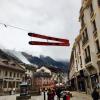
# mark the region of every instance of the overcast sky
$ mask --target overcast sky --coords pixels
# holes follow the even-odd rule
[[[6,48],[7,49],[14,49],[19,51],[23,51],[31,53],[33,55],[38,55],[36,56],[43,55],[50,56],[55,59],[70,59],[70,55],[72,46],[75,38],[79,33],[80,25],[78,18],[79,16],[79,12],[81,4],[81,0],[0,0],[0,23],[3,23],[15,26],[20,27],[26,30],[27,31],[21,30],[17,30],[19,29],[8,27],[10,26],[4,27],[4,25],[0,25],[0,45]],[[35,39],[31,39],[28,35],[27,36],[28,32],[32,32],[40,34],[52,36],[60,38],[64,38],[69,39],[71,46],[69,47],[54,47],[48,46],[44,47],[40,46],[32,46],[28,44],[29,41]]]

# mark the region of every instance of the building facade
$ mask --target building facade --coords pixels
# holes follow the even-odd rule
[[[34,87],[35,87],[39,90],[41,90],[45,89],[46,90],[50,88],[54,88],[55,84],[53,79],[52,78],[51,72],[48,68],[44,67],[39,68],[41,69],[37,69],[36,73],[34,73],[33,79],[34,77],[33,81]]]
[[[80,15],[79,20],[81,24],[80,34],[79,35],[76,39],[73,47],[72,54],[70,62],[71,63],[69,69],[69,76],[72,81],[72,76],[74,72],[74,76],[76,80],[76,82],[75,80],[77,87],[76,85],[77,90],[84,91],[88,92],[86,93],[91,93],[93,89],[96,85],[98,83],[100,83],[100,0],[82,0],[82,6],[80,10]]]
[[[5,59],[1,59],[0,57],[0,88],[1,92],[8,92],[12,90],[13,89],[15,89],[17,91],[19,88],[19,84],[21,83],[25,73],[25,69],[24,69],[17,64],[13,61],[9,61]]]

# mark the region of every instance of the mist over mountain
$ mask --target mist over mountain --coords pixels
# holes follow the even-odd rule
[[[23,55],[20,51],[10,50],[5,50],[6,53],[15,58],[18,59],[24,63],[28,64],[32,64],[27,60],[27,58],[23,56]]]
[[[19,63],[21,63],[21,60],[13,56],[6,52],[5,51],[5,50],[0,49],[0,58],[9,60],[13,60]]]
[[[0,57],[6,59],[11,60],[12,59],[18,62],[22,62],[26,64],[35,65],[37,65],[39,67],[43,66],[47,67],[51,67],[58,68],[65,72],[67,72],[67,69],[69,65],[69,62],[68,61],[64,61],[60,60],[62,61],[57,61],[52,58],[48,56],[39,55],[41,56],[39,57],[37,57],[29,54],[25,52],[21,52],[13,50],[2,49],[2,51],[0,48]]]
[[[53,67],[58,68],[66,72],[69,65],[69,62],[68,61],[64,62],[66,61],[57,61],[52,58],[48,56],[39,55],[41,56],[39,57],[34,56],[27,54],[29,53],[22,52],[22,53],[30,62],[31,63],[38,65],[40,68],[42,66],[51,67],[49,66]]]

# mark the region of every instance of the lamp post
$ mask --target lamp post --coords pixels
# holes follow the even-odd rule
[[[43,89],[44,99],[45,100],[46,100],[45,88]]]

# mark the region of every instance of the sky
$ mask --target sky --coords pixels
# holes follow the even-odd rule
[[[14,50],[27,52],[33,55],[34,56],[44,55],[45,56],[49,56],[55,59],[65,60],[69,60],[70,59],[71,51],[72,46],[76,36],[79,34],[80,26],[79,19],[79,12],[81,5],[81,0],[0,0],[0,23],[4,23],[5,24],[10,25],[24,29],[25,30],[19,30],[21,29],[14,28],[7,26],[6,27],[2,24],[0,24],[0,47],[2,48],[10,49]],[[28,42],[32,40],[37,40],[42,41],[44,40],[32,38],[28,36],[28,32],[31,32],[39,34],[47,35],[55,37],[69,39],[70,43],[70,46],[68,47],[61,47],[43,46],[33,46],[28,44]]]

